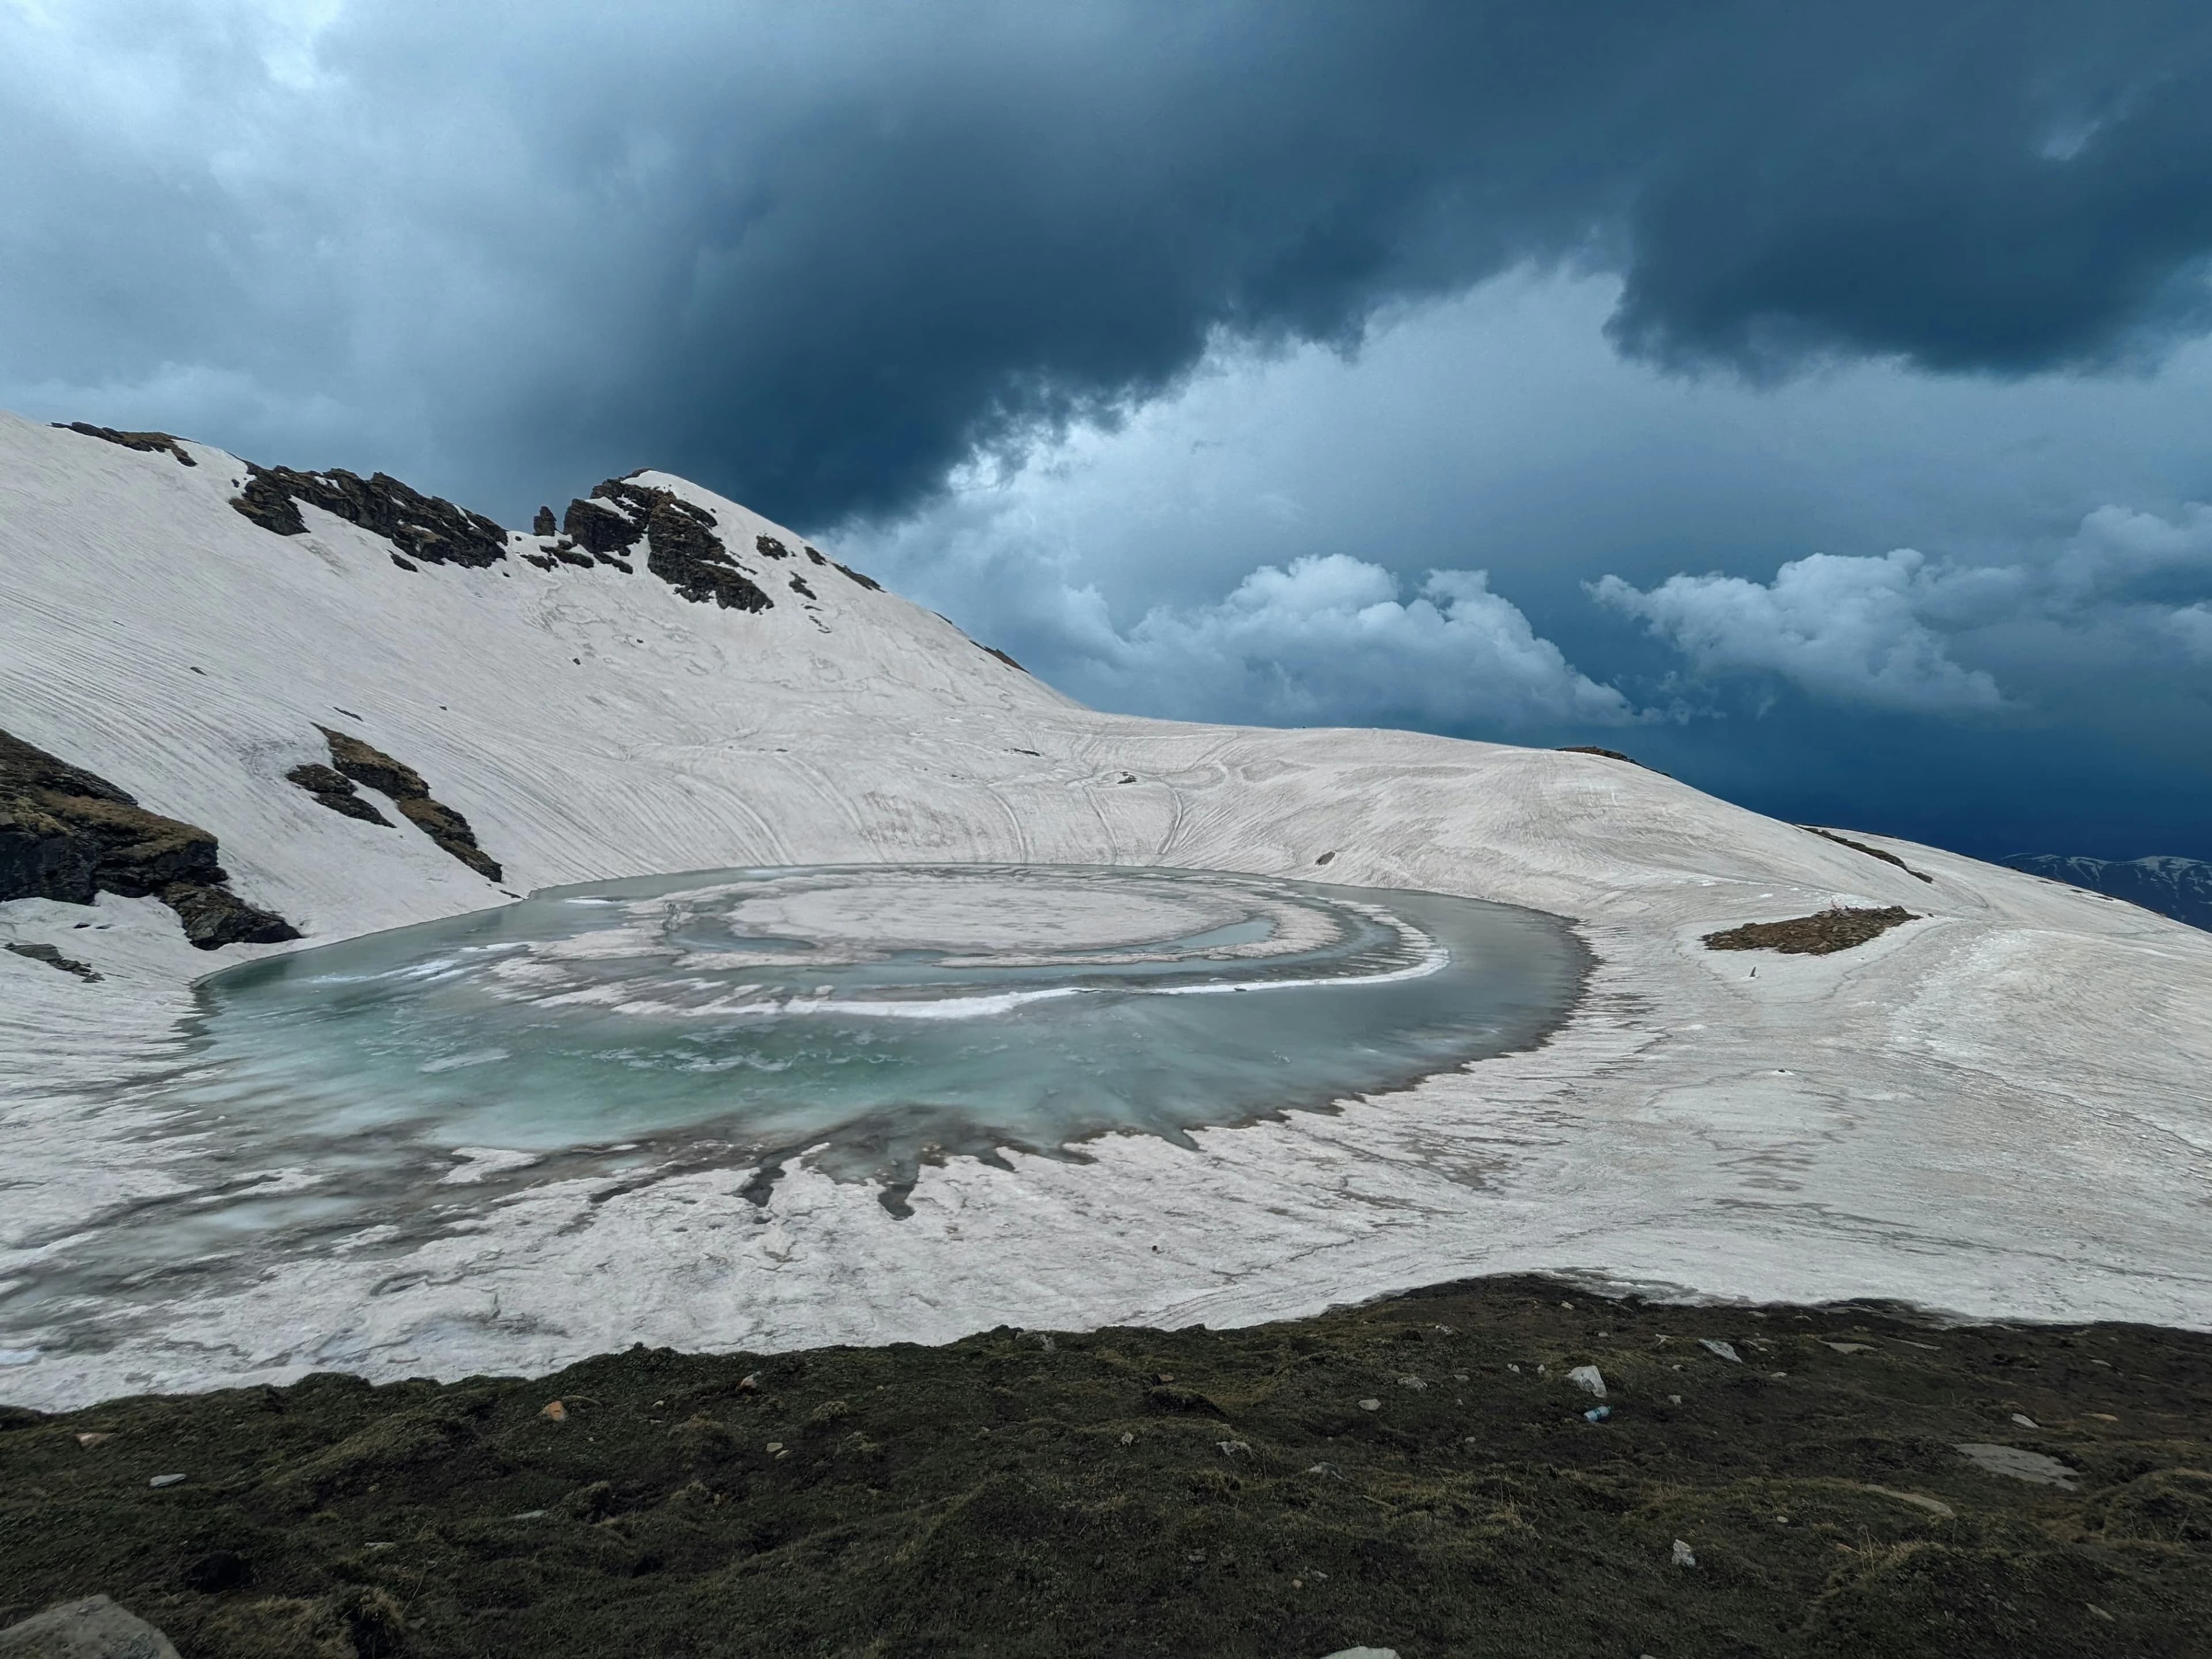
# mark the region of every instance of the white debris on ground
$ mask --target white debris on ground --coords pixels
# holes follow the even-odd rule
[[[246,471],[222,451],[187,444],[197,465],[0,416],[0,726],[216,836],[235,890],[321,942],[484,907],[551,884],[735,866],[933,860],[1167,865],[1465,894],[1568,916],[1599,958],[1583,1006],[1547,1044],[1324,1115],[1087,1145],[1084,1164],[1018,1154],[925,1169],[907,1218],[800,1164],[773,1188],[765,1235],[738,1171],[676,1167],[622,1184],[547,1176],[476,1225],[392,1256],[366,1247],[304,1252],[117,1320],[106,1348],[53,1347],[0,1296],[0,1394],[33,1406],[348,1370],[375,1377],[542,1370],[635,1341],[708,1350],[948,1338],[981,1328],[1249,1322],[1474,1273],[1549,1268],[1655,1293],[1759,1300],[1885,1296],[1964,1316],[2207,1323],[2212,1120],[2200,1084],[2212,1060],[2212,935],[2049,882],[1845,827],[1933,880],[1617,760],[1386,732],[1254,730],[1103,716],[1073,705],[921,608],[808,559],[801,538],[681,479],[641,476],[704,508],[776,603],[759,614],[688,601],[643,566],[396,566],[391,544],[308,504],[306,536],[275,535],[228,507]],[[92,910],[37,899],[0,904],[0,942],[58,943],[105,977],[96,985],[0,951],[0,1287],[23,1286],[132,1205],[189,1192],[176,1125],[86,1108],[84,1091],[179,1049],[195,976],[279,946],[194,951],[158,902],[104,896]],[[495,886],[419,835],[339,816],[283,776],[329,757],[317,726],[343,729],[417,769],[506,870]],[[1923,918],[1829,957],[1709,952],[1703,933],[1838,904],[1906,907]],[[507,1148],[471,1146],[460,1181]],[[752,559],[760,535],[793,557]]]
[[[2070,1489],[2078,1472],[2058,1460],[2025,1449],[1999,1444],[1965,1443],[1955,1449],[1984,1471],[2029,1482]]]

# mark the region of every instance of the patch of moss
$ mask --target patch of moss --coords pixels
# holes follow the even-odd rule
[[[1896,926],[1918,918],[1901,907],[1861,908],[1838,907],[1809,915],[1772,923],[1751,923],[1704,936],[1702,942],[1708,949],[1722,951],[1771,950],[1787,954],[1829,954],[1862,945]]]

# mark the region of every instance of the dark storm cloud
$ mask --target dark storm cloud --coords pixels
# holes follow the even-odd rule
[[[2017,374],[2138,362],[2204,324],[2212,222],[2212,21],[2195,4],[1251,4],[671,10],[362,9],[291,37],[236,7],[188,11],[165,40],[119,13],[97,72],[137,67],[90,119],[64,59],[18,56],[5,248],[0,364],[14,386],[151,387],[246,434],[306,426],[440,454],[447,484],[495,479],[506,513],[573,471],[652,460],[806,524],[908,507],[965,456],[1157,395],[1191,368],[1217,337],[1353,343],[1378,308],[1459,289],[1523,261],[1618,271],[1620,347],[1673,366],[1777,373],[1826,356],[1893,356],[1928,369]]]

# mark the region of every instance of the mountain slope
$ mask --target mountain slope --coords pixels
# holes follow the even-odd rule
[[[2022,854],[2003,860],[2008,867],[2130,902],[2201,929],[2212,929],[2212,862],[2172,855],[2157,855],[2129,860],[2107,860],[2081,855]]]
[[[2197,1083],[2212,1058],[2212,937],[2025,875],[1853,830],[1844,842],[1747,812],[1620,760],[1382,732],[1255,730],[1104,716],[1073,704],[930,613],[810,555],[793,534],[681,479],[645,472],[594,498],[644,534],[570,511],[573,548],[384,495],[357,503],[339,474],[277,476],[198,444],[143,448],[0,417],[0,728],[216,838],[234,890],[318,942],[480,908],[556,883],[738,865],[931,860],[1170,864],[1470,895],[1567,915],[1599,957],[1586,1002],[1552,1043],[1325,1115],[1195,1133],[1196,1152],[1132,1136],[1090,1144],[1084,1164],[1025,1157],[928,1170],[899,1222],[864,1192],[798,1169],[756,1208],[725,1170],[668,1168],[615,1192],[549,1179],[488,1221],[394,1260],[343,1252],[272,1264],[255,1284],[118,1310],[97,1351],[0,1315],[0,1346],[27,1358],[0,1389],[37,1401],[342,1366],[377,1374],[540,1369],[634,1339],[708,1348],[950,1335],[992,1325],[1249,1320],[1472,1272],[1540,1267],[1711,1294],[1793,1299],[1882,1293],[1976,1314],[2206,1322],[2212,1128]],[[98,984],[0,952],[0,1280],[24,1281],[130,1206],[178,1190],[159,1122],[88,1108],[85,1091],[179,1048],[194,975],[283,945],[196,950],[155,900],[103,894],[94,910],[35,896],[0,903],[0,942],[58,947],[100,975]],[[1917,920],[1834,957],[1715,954],[1705,934],[1837,904],[1909,909]],[[338,737],[407,770],[501,872],[494,881],[382,795],[380,825],[325,799],[377,770]]]

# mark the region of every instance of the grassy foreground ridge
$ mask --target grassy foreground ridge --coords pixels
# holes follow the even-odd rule
[[[708,1357],[634,1347],[540,1378],[368,1385],[330,1374],[284,1388],[120,1400],[60,1416],[0,1409],[0,1626],[65,1598],[104,1592],[167,1631],[186,1659],[382,1656],[1320,1656],[1362,1643],[1420,1659],[1445,1655],[2177,1655],[2212,1652],[2212,1336],[2139,1326],[1937,1328],[1875,1305],[1700,1309],[1601,1299],[1559,1279],[1468,1281],[1307,1319],[1228,1331],[992,1332],[951,1344]],[[2009,1447],[2060,1486],[1994,1471],[1958,1446]],[[1607,1388],[1602,1403],[1566,1376],[1594,1364]]]

